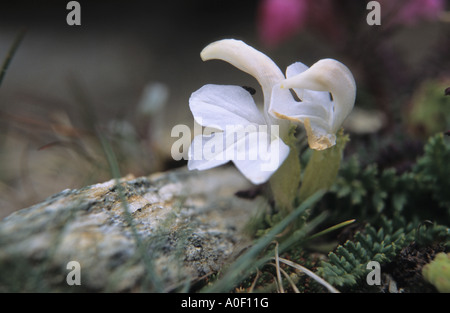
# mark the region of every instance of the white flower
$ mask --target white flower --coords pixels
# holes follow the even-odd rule
[[[257,107],[250,93],[240,86],[206,85],[192,94],[189,100],[190,108],[196,122],[203,126],[218,130],[210,135],[197,135],[192,142],[189,151],[188,168],[202,170],[209,169],[232,161],[241,172],[254,184],[265,183],[284,161],[289,153],[289,148],[281,138],[286,135],[289,122],[284,120],[279,120],[268,114],[269,103],[273,87],[285,79],[284,75],[270,58],[241,41],[230,39],[215,42],[207,46],[201,53],[201,57],[204,61],[214,59],[224,60],[241,70],[255,77],[261,86],[264,97],[264,107],[262,113]]]
[[[277,117],[303,123],[307,133],[309,146],[313,149],[323,150],[336,144],[336,133],[353,108],[356,94],[356,85],[353,76],[348,68],[338,61],[331,59],[321,59],[309,68],[300,62],[290,65],[285,73],[287,78],[274,87],[270,104],[269,112]],[[286,89],[291,89],[295,95],[287,94]]]

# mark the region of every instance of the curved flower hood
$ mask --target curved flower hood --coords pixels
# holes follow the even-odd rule
[[[310,67],[298,62],[288,67],[286,74],[287,78],[274,87],[270,104],[269,112],[277,117],[303,123],[307,132],[309,145],[312,149],[321,150],[331,147],[336,143],[336,133],[353,108],[356,95],[356,83],[349,69],[340,62],[333,59],[321,59]],[[286,93],[286,89],[291,89],[298,99]]]

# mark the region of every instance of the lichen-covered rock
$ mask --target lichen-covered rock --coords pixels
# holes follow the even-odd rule
[[[248,243],[243,231],[256,206],[254,201],[246,200],[234,196],[235,192],[249,188],[249,183],[232,167],[222,167],[202,172],[190,172],[184,168],[140,178],[128,177],[120,179],[120,185],[114,180],[76,190],[65,190],[34,206],[17,211],[0,221],[0,291],[163,291],[182,290],[203,276],[217,271]],[[66,279],[73,274],[79,276],[81,285],[70,285]],[[66,267],[71,260],[80,264],[79,274]]]

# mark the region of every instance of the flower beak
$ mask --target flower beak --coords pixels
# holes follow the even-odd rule
[[[352,74],[346,66],[336,60],[330,59],[322,59],[314,64],[308,69],[294,76],[282,81],[280,85],[281,89],[307,90],[317,92],[327,92],[331,93],[332,101],[325,101],[322,94],[319,98],[319,93],[316,93],[315,99],[310,100],[308,111],[306,111],[307,105],[298,104],[298,113],[289,115],[279,112],[275,106],[272,110],[277,116],[286,115],[286,118],[304,123],[307,133],[310,147],[314,149],[321,150],[328,148],[335,144],[335,135],[348,115],[349,115],[353,108],[356,95],[356,84]],[[322,113],[325,108],[327,114]],[[294,116],[302,116],[298,119]],[[318,114],[313,114],[316,110]]]

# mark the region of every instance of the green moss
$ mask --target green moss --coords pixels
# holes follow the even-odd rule
[[[446,293],[450,293],[450,253],[442,253],[437,254],[434,260],[428,264],[424,266],[422,270],[422,274],[427,281],[434,285],[439,292]]]

